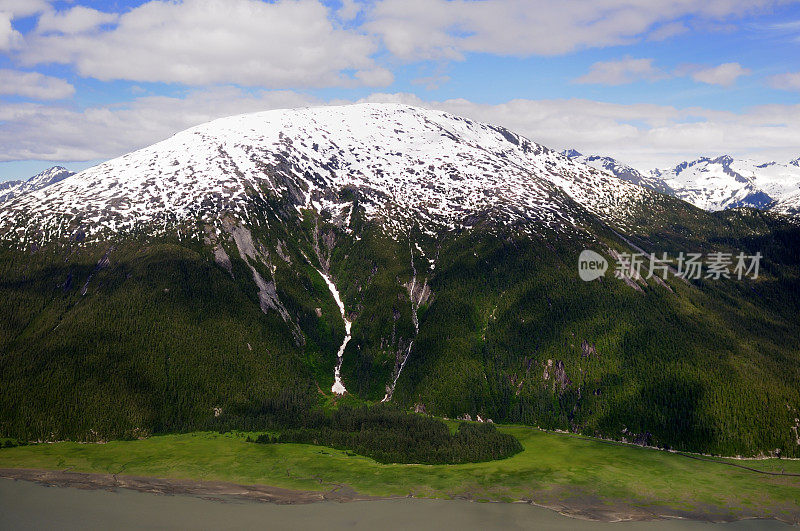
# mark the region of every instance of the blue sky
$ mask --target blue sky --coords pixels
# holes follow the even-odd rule
[[[222,116],[271,108],[370,101],[401,101],[445,110],[508,126],[547,146],[615,156],[642,169],[671,165],[687,158],[725,153],[762,160],[788,160],[800,157],[800,3],[796,1],[746,0],[650,0],[637,3],[626,0],[328,0],[151,0],[0,0],[0,180],[25,177],[58,163],[77,170],[161,140],[182,129]]]

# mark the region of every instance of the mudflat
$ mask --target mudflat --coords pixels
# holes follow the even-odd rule
[[[102,490],[118,493],[119,489],[151,494],[173,496],[190,496],[210,501],[227,502],[263,502],[281,505],[294,505],[324,502],[357,502],[408,499],[413,497],[391,497],[363,495],[344,485],[335,486],[329,490],[315,491],[294,490],[262,485],[243,485],[221,481],[205,481],[110,474],[85,473],[66,470],[0,469],[0,479],[25,481],[48,487],[73,488],[84,490]],[[721,512],[720,508],[708,506],[692,510],[677,510],[668,506],[653,505],[648,507],[637,506],[620,500],[612,501],[577,493],[571,494],[563,492],[558,496],[554,496],[547,502],[538,503],[531,500],[520,500],[516,503],[526,503],[540,508],[554,511],[563,516],[588,522],[623,522],[686,521],[714,523],[769,521],[756,512]],[[797,524],[797,519],[776,517],[772,523]],[[456,496],[456,501],[473,501],[469,495]],[[683,526],[668,526],[667,529],[683,529]]]
[[[281,504],[303,504],[326,501],[348,502],[374,500],[387,498],[359,494],[347,486],[341,485],[325,491],[306,491],[286,489],[261,485],[242,485],[221,481],[205,481],[110,474],[86,473],[65,470],[61,471],[29,469],[0,469],[0,478],[29,481],[51,487],[70,487],[88,490],[101,489],[107,490],[126,489],[141,492],[166,495],[189,495],[204,498],[216,498],[248,500]]]

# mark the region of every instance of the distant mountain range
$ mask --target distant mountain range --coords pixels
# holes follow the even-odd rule
[[[60,166],[54,166],[26,180],[18,180],[8,181],[0,183],[0,203],[4,202],[27,193],[40,190],[76,174]]]
[[[751,207],[763,210],[771,210],[790,215],[800,213],[800,158],[785,163],[773,162],[760,163],[747,159],[735,159],[727,155],[714,158],[704,157],[691,161],[682,162],[673,168],[652,170],[646,175],[633,168],[610,157],[594,155],[584,155],[574,150],[567,150],[562,153],[574,160],[609,172],[626,181],[677,197],[708,211],[716,211],[739,207]]]
[[[663,193],[671,195],[676,195],[673,189],[666,184],[662,179],[648,175],[643,174],[634,168],[623,163],[611,157],[595,155],[584,155],[573,149],[563,151],[563,154],[576,161],[611,173],[623,180]]]
[[[773,162],[760,163],[747,159],[736,159],[726,155],[714,158],[702,157],[692,161],[684,161],[671,168],[651,170],[646,174],[612,157],[597,155],[585,155],[573,149],[568,149],[560,153],[573,161],[610,173],[624,181],[679,198],[705,210],[716,211],[740,207],[750,207],[762,210],[770,210],[789,215],[800,215],[800,158],[785,163]],[[14,180],[0,183],[0,204],[30,192],[38,191],[76,174],[60,166],[54,166],[26,180]]]

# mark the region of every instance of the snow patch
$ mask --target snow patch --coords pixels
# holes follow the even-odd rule
[[[341,378],[341,368],[343,361],[343,356],[345,349],[351,338],[351,330],[352,322],[347,319],[345,309],[339,293],[329,276],[317,269],[318,272],[322,277],[326,283],[340,311],[345,327],[346,335],[337,353],[337,361],[334,373],[334,383],[331,389],[334,394],[342,395],[347,392]]]

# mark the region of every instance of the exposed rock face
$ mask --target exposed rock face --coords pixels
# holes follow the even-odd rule
[[[596,346],[584,339],[581,344],[582,357],[586,358],[590,358],[592,356],[596,356],[597,354]]]
[[[266,313],[271,309],[277,311],[285,322],[289,325],[298,347],[305,344],[305,338],[299,326],[292,318],[288,311],[281,302],[278,295],[274,279],[265,280],[254,264],[259,263],[266,266],[273,275],[275,270],[270,261],[269,257],[262,245],[256,245],[250,231],[246,228],[238,224],[232,218],[226,218],[223,222],[223,227],[233,237],[242,259],[249,267],[253,276],[253,280],[258,288],[258,292],[261,310]]]
[[[558,359],[555,363],[553,370],[554,383],[557,384],[558,388],[562,391],[566,390],[572,383],[568,377],[566,373],[564,362]]]
[[[214,227],[210,225],[206,225],[204,228],[204,243],[210,247],[214,255],[215,262],[222,267],[233,277],[232,266],[231,260],[224,248],[221,244],[215,233]]]
[[[568,388],[572,383],[566,374],[565,365],[562,360],[556,360],[548,359],[544,365],[543,380],[548,381],[552,376],[553,382],[553,389],[562,392]]]

